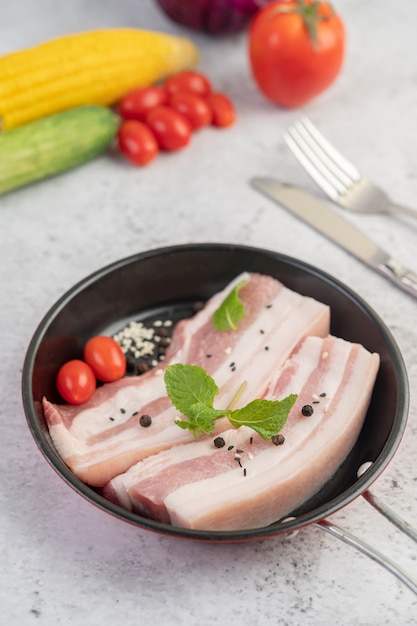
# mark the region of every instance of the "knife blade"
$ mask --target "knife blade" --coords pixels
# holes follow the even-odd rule
[[[312,194],[304,190],[271,178],[255,177],[250,180],[252,186],[294,214],[377,272],[411,295],[417,298],[417,275],[405,267],[354,225],[331,208],[323,201]]]

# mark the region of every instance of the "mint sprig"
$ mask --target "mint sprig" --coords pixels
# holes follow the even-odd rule
[[[213,324],[217,330],[222,331],[232,330],[237,331],[237,323],[244,317],[245,313],[244,305],[238,295],[239,291],[248,280],[243,280],[238,283],[235,286],[226,297],[218,309],[213,313],[212,320]]]
[[[214,408],[213,403],[219,390],[214,380],[201,367],[187,364],[174,364],[166,368],[164,378],[168,396],[177,410],[188,419],[186,420],[175,420],[176,425],[184,429],[189,429],[196,438],[201,434],[211,435],[215,428],[215,420],[221,417],[227,417],[233,427],[248,426],[258,433],[264,440],[269,440],[281,430],[296,399],[296,395],[292,394],[279,401],[257,399],[242,408],[233,410],[229,409],[222,410]]]

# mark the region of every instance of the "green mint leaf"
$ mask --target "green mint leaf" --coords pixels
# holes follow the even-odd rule
[[[296,395],[292,394],[279,401],[275,401],[256,399],[244,407],[233,411],[228,416],[229,420],[234,427],[238,427],[244,425],[249,427],[256,431],[262,438],[266,440],[270,439],[280,431],[284,425],[291,409],[297,399]]]
[[[190,430],[196,438],[201,434],[209,435],[214,431],[215,425],[215,419],[206,418],[201,417],[197,418],[191,418],[187,420],[176,420],[175,423],[181,428]]]
[[[177,410],[183,415],[187,417],[189,421],[177,420],[176,424],[182,428],[187,428],[193,432],[194,436],[198,436],[198,433],[211,434],[215,427],[215,420],[228,412],[213,408],[213,401],[218,392],[218,388],[214,380],[201,367],[185,364],[174,364],[166,368],[164,378],[168,396]]]
[[[244,306],[238,295],[238,293],[241,288],[248,280],[242,280],[234,287],[224,300],[218,309],[213,313],[212,320],[213,324],[217,330],[222,331],[232,330],[237,331],[237,323],[244,317],[245,313]]]
[[[209,435],[215,430],[215,419],[226,416],[229,420],[232,426],[237,428],[243,425],[250,427],[266,440],[270,439],[280,431],[284,425],[291,409],[298,397],[292,394],[279,401],[257,399],[242,408],[234,410],[229,409],[221,410],[213,407],[214,399],[219,390],[213,378],[209,376],[203,368],[197,366],[185,364],[175,364],[167,367],[165,371],[164,378],[168,396],[175,407],[188,420],[175,420],[176,425],[184,429],[189,429],[196,438],[201,434]]]

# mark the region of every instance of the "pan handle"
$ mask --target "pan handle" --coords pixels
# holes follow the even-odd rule
[[[414,528],[387,505],[383,501],[368,490],[365,490],[362,495],[374,508],[394,525],[401,531],[414,541],[417,542],[417,530]],[[362,476],[372,465],[371,461],[364,463],[359,467],[357,473],[358,477]]]
[[[395,576],[417,595],[417,581],[411,577],[399,566],[376,549],[347,531],[332,523],[325,519],[313,524],[332,535],[337,537],[349,545],[355,548],[373,560],[381,565]]]
[[[389,520],[393,524],[415,542],[417,542],[417,531],[408,522],[403,519],[379,498],[373,494],[368,489],[361,494],[375,509]]]

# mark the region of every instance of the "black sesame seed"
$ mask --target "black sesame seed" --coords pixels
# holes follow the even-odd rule
[[[266,307],[267,309],[272,308],[273,305],[272,304],[268,304]]]
[[[317,400],[315,401],[313,401],[312,404],[318,404],[321,402]]]
[[[253,444],[253,438],[251,435],[249,442],[251,444]]]
[[[245,467],[243,470],[243,474],[246,478],[247,472],[246,468]]]
[[[136,416],[138,413],[138,411],[136,411],[132,413],[132,416]]]
[[[326,397],[327,394],[324,392],[320,394],[320,397]]]
[[[236,367],[232,367],[231,370],[233,372],[237,371],[236,370]]]
[[[125,412],[127,411],[123,408],[120,408],[120,412],[123,414],[127,413]]]
[[[241,454],[245,451],[241,449],[237,449],[236,452],[237,454]]]
[[[312,415],[314,411],[312,406],[307,404],[302,407],[301,412],[303,416],[310,416]]]
[[[216,437],[213,442],[216,448],[220,448],[224,447],[225,443],[225,440],[221,437]]]
[[[265,346],[264,348],[267,352],[269,350],[269,346]]]
[[[280,433],[272,437],[272,443],[275,445],[282,445],[285,441],[285,437]]]
[[[229,450],[229,451],[233,449],[234,447],[234,445],[230,445],[230,447],[229,445],[227,449]]]
[[[212,356],[212,354],[206,354],[206,358],[211,358]]]
[[[263,334],[266,332],[262,329],[261,328],[259,332],[262,334]]]
[[[229,365],[229,367],[233,368],[235,366],[235,362],[231,362]]]
[[[151,425],[152,421],[151,417],[149,415],[145,414],[140,417],[139,422],[142,427],[148,427]]]
[[[116,419],[113,417],[109,417],[110,422],[111,421],[114,421]]]

